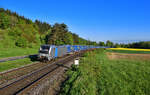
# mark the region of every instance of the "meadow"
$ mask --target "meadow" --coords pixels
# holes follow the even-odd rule
[[[139,61],[139,60],[119,59],[109,59],[106,54],[107,52],[107,50],[99,49],[92,52],[86,53],[82,59],[81,58],[79,67],[74,66],[67,72],[68,78],[62,86],[62,88],[60,92],[61,95],[150,95],[150,69],[150,60]]]
[[[34,48],[21,48],[18,47],[14,48],[0,48],[0,59],[3,58],[9,57],[22,56],[26,55],[37,54],[39,49],[38,47]]]

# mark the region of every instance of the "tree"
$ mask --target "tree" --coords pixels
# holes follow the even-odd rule
[[[73,33],[72,36],[73,34],[73,39],[74,45],[78,45],[79,43],[79,36],[77,34]]]
[[[47,24],[49,23],[38,21],[39,20],[35,20],[35,24],[39,27],[39,31],[40,35],[45,34],[47,34],[47,31],[51,29],[51,25]]]
[[[13,16],[11,16],[10,19],[10,23],[11,27],[15,27],[18,22],[18,21],[17,17]]]
[[[72,35],[68,30],[67,25],[63,24],[65,23],[60,24],[56,23],[52,28],[51,33],[47,36],[48,40],[48,43],[51,44],[56,45],[69,44],[73,44],[73,39]]]
[[[64,37],[63,40],[64,38],[64,43],[67,45],[73,45],[73,37],[71,33],[70,32],[66,32]]]
[[[105,43],[100,41],[99,44],[99,46],[105,46]]]
[[[107,39],[106,46],[111,47],[113,47],[113,42],[112,42],[108,40]]]
[[[10,25],[10,18],[7,14],[3,13],[1,13],[0,18],[0,28],[5,29],[9,27]]]
[[[120,48],[121,46],[117,43],[113,46],[116,48]]]
[[[20,37],[16,42],[16,46],[20,47],[24,47],[22,48],[27,47],[27,40],[23,38]]]

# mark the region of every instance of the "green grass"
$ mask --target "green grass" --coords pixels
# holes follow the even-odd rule
[[[118,60],[109,60],[106,55],[105,52],[107,51],[100,50],[96,50],[96,51],[88,53],[80,61],[80,66],[78,67],[74,67],[70,70],[67,72],[68,78],[68,79],[63,85],[63,89],[61,89],[61,95],[150,95],[149,90],[150,92],[150,61],[142,61]]]
[[[29,58],[25,58],[23,59],[19,59],[17,60],[4,62],[0,63],[0,72],[4,71],[15,68],[23,66],[29,64],[33,63],[32,62]]]
[[[121,53],[134,54],[150,54],[150,51],[136,51],[132,50],[134,51],[130,50],[107,50],[107,52],[112,52]]]
[[[0,60],[2,58],[9,57],[20,56],[32,54],[37,54],[38,53],[38,49],[40,48],[19,48],[15,47],[17,48],[0,48]]]

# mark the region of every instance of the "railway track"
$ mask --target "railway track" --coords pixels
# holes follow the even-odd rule
[[[8,84],[2,87],[0,87],[0,95],[14,95],[20,93],[25,89],[29,87],[33,84],[37,82],[37,81],[41,79],[45,76],[51,73],[55,70],[61,66],[63,66],[63,64],[65,64],[70,61],[77,57],[82,55],[85,52],[79,52],[81,53],[77,53],[73,55],[68,56],[65,58],[52,63],[42,67],[40,69],[36,70],[33,72],[26,75],[19,79],[14,81],[14,82]]]
[[[40,62],[38,62],[25,66],[19,68],[13,69],[9,71],[1,73],[0,76],[0,88],[3,87],[3,86],[8,84],[14,81],[27,74],[39,69],[40,68],[47,65],[48,64],[52,63],[51,62],[47,63],[44,64]]]
[[[40,68],[48,65],[49,64],[54,63],[52,62],[57,61],[61,59],[65,59],[67,56],[62,57],[64,58],[58,58],[54,60],[52,60],[43,64],[42,62],[36,62],[28,65],[13,69],[8,71],[2,72],[0,74],[0,88],[4,86],[5,85],[12,83],[12,82],[17,80],[21,78],[22,77],[23,77],[27,74],[39,69]]]

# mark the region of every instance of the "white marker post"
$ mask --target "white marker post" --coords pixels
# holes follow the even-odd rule
[[[78,58],[74,60],[74,64],[77,65],[79,65],[79,59]]]

